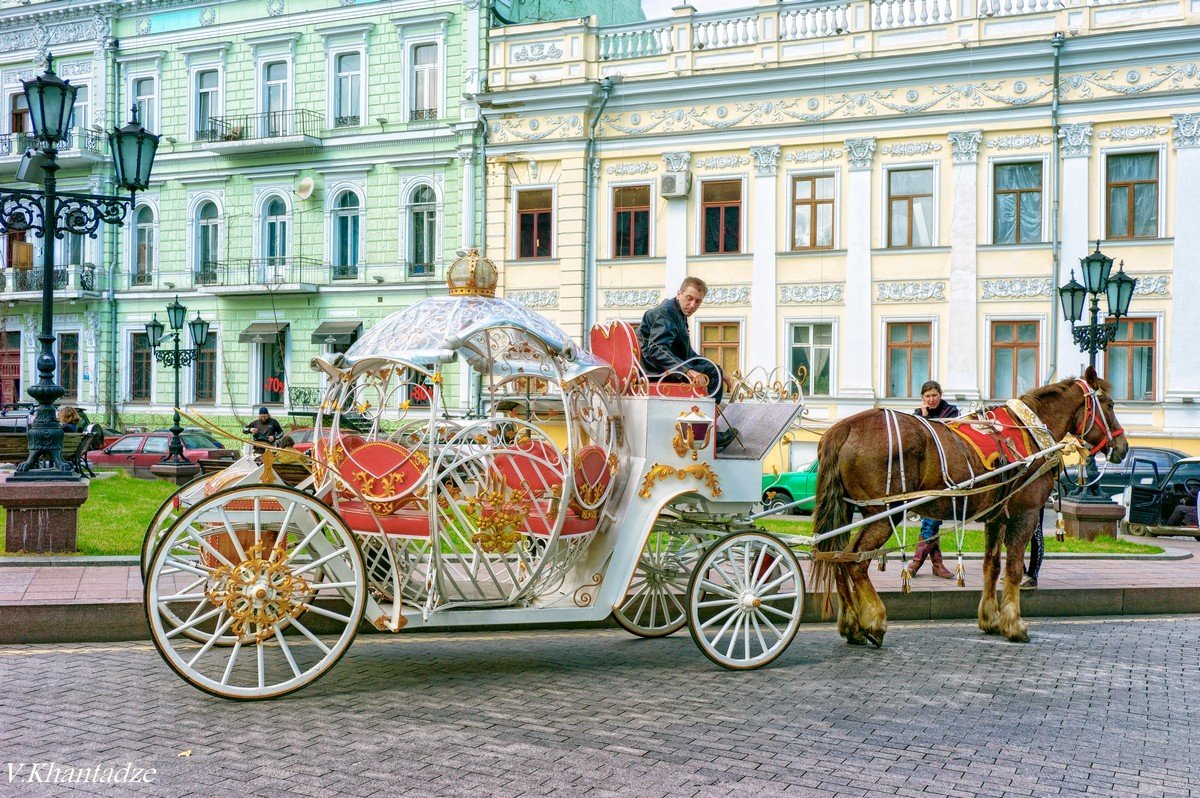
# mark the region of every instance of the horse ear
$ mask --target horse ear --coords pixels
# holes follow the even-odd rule
[[[1097,373],[1094,367],[1089,365],[1085,371],[1083,377],[1084,381],[1092,388],[1096,388],[1099,378]]]

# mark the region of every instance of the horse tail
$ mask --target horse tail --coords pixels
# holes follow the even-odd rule
[[[816,536],[849,524],[852,517],[852,512],[845,500],[846,496],[845,486],[842,480],[838,455],[853,428],[844,421],[833,426],[822,438],[818,447],[818,475],[812,532]],[[842,565],[828,560],[814,558],[811,573],[814,592],[823,596],[823,616],[827,617],[832,607],[832,595],[836,570]],[[849,543],[852,532],[848,530],[837,535],[818,542],[813,547],[815,552],[840,550]]]

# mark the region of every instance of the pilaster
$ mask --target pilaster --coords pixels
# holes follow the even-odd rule
[[[1193,344],[1200,339],[1200,314],[1187,311],[1200,301],[1200,270],[1195,269],[1195,254],[1200,246],[1200,227],[1194,223],[1200,216],[1200,195],[1183,187],[1200,185],[1200,113],[1176,114],[1172,120],[1176,186],[1183,190],[1173,192],[1175,231],[1173,254],[1172,301],[1167,326],[1169,330],[1159,334],[1159,340],[1167,343],[1164,403],[1164,431],[1200,434],[1200,370],[1196,366]]]
[[[777,202],[778,162],[781,151],[780,145],[750,147],[750,152],[755,172],[753,180],[754,210],[752,278],[750,287],[751,311],[748,327],[747,369],[761,367],[769,373],[778,365],[777,352],[777,302],[775,254],[777,247]]]
[[[1059,135],[1063,160],[1061,174],[1063,204],[1062,209],[1061,247],[1062,268],[1061,281],[1066,283],[1073,269],[1077,278],[1081,278],[1078,262],[1089,253],[1089,202],[1081,198],[1091,198],[1089,167],[1093,131],[1090,123],[1061,124]],[[1070,323],[1061,323],[1056,344],[1058,370],[1056,375],[1046,375],[1054,380],[1080,374],[1086,365],[1086,358],[1073,341]]]
[[[664,288],[667,296],[674,296],[677,292],[680,284],[687,275],[687,229],[687,197],[666,198],[667,208],[667,229],[673,233],[667,236],[665,261]],[[690,168],[691,152],[663,152],[663,158],[668,172],[686,172]]]
[[[978,340],[979,332],[977,289],[977,254],[978,234],[977,215],[978,154],[983,132],[976,130],[951,132],[948,136],[953,152],[952,180],[953,190],[953,207],[950,229],[951,264],[950,269],[948,327],[949,340],[945,389],[948,394],[971,401],[979,398]]]
[[[872,345],[871,253],[872,203],[871,178],[876,142],[875,138],[846,139],[845,147],[850,163],[847,187],[846,207],[848,211],[846,230],[846,258],[845,323],[841,329],[842,344],[839,360],[838,398],[857,399],[875,399],[872,381],[872,365],[875,361]]]

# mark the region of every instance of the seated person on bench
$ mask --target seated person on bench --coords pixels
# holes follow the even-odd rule
[[[700,356],[691,346],[687,321],[701,305],[708,290],[705,281],[689,275],[683,281],[676,296],[668,299],[645,313],[638,329],[638,338],[645,370],[650,374],[660,374],[676,370],[698,385],[707,380],[706,385],[717,387],[713,396],[718,406],[723,398],[724,376],[716,365]],[[723,449],[733,441],[738,432],[730,427],[716,434],[717,450]]]

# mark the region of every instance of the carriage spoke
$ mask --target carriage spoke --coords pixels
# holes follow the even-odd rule
[[[221,520],[226,528],[228,535],[237,554],[239,562],[245,561],[247,556],[235,528],[229,518],[225,508],[222,507],[220,513]],[[256,517],[255,537],[258,544],[259,535]]]
[[[265,687],[265,646],[263,642],[259,642],[256,647],[257,657],[257,676],[258,678],[257,685],[260,690]]]
[[[189,667],[194,667],[195,663],[206,653],[211,649],[218,639],[232,624],[234,619],[230,617],[220,624],[215,634],[206,641],[199,651],[195,654],[191,660],[187,663]],[[220,614],[224,614],[223,608]]]
[[[739,612],[733,617],[734,625],[731,632],[728,646],[726,650],[726,656],[732,658],[734,649],[736,648],[739,638],[739,634],[745,617],[744,613]],[[719,640],[720,636],[716,639]]]
[[[308,610],[316,614],[345,623],[349,623],[351,619],[348,616],[342,615],[326,609],[314,604],[307,605]]]
[[[168,557],[164,567],[164,573],[170,573],[170,571],[166,570],[165,566],[168,565],[177,570],[199,576],[206,579],[210,576],[210,572],[206,570],[202,570],[200,566],[194,566],[189,563],[184,562],[174,557]]]
[[[329,654],[331,650],[302,623],[297,619],[293,619],[291,625],[300,632],[312,642],[321,649],[324,654]]]
[[[705,592],[710,592],[734,600],[740,600],[739,594],[727,587],[717,584],[706,578],[702,580],[702,586]]]
[[[343,547],[332,552],[320,558],[292,571],[293,575],[299,575],[318,567],[331,560],[339,556],[346,554],[348,547]]]
[[[327,525],[327,519],[322,519],[292,550],[282,561],[282,565],[289,565],[294,557],[308,545],[318,534],[324,530]]]
[[[167,633],[166,637],[170,638],[182,633],[209,619],[224,611],[224,607],[215,607],[198,618],[190,618],[188,622],[180,624]]]
[[[230,656],[220,682],[223,685],[227,685],[242,645],[240,638],[235,641],[233,646],[230,650]]]
[[[271,626],[275,634],[275,638],[278,642],[279,646],[293,673],[297,677],[301,677],[301,671],[296,662],[289,646],[284,638],[283,631],[277,622]]]

